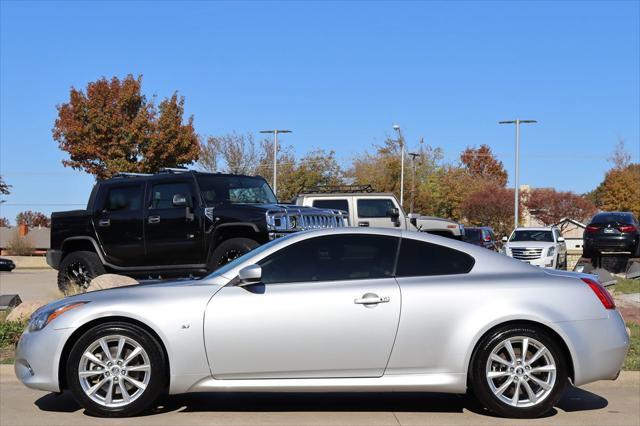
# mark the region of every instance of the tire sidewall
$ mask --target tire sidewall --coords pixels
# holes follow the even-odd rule
[[[65,373],[68,386],[77,402],[91,414],[106,417],[117,417],[134,416],[148,409],[165,389],[167,384],[165,367],[166,363],[164,353],[157,340],[142,328],[128,323],[106,323],[90,329],[79,338],[70,351]],[[147,353],[151,365],[150,380],[142,395],[130,404],[125,406],[112,408],[103,406],[90,399],[83,390],[77,374],[82,355],[89,345],[101,337],[114,334],[119,334],[133,339],[141,345]]]
[[[249,238],[232,238],[222,242],[216,247],[211,256],[209,263],[209,267],[210,271],[213,271],[227,263],[220,264],[221,260],[229,250],[237,250],[243,255],[259,246],[260,244],[254,240]]]
[[[485,407],[499,416],[515,418],[535,418],[543,415],[551,410],[563,395],[568,379],[567,361],[564,352],[554,338],[546,332],[532,327],[522,326],[502,327],[489,334],[482,339],[472,361],[470,383],[475,395]],[[496,345],[508,338],[517,336],[521,336],[533,338],[543,344],[551,353],[556,365],[556,380],[550,394],[541,402],[535,406],[518,408],[506,404],[496,397],[490,388],[486,376],[486,365],[491,352]]]

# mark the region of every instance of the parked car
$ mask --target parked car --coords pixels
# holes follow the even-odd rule
[[[464,226],[452,220],[416,214],[407,216],[394,194],[390,193],[376,193],[367,185],[342,185],[335,187],[331,186],[315,188],[300,193],[293,202],[297,205],[308,206],[325,209],[341,210],[348,213],[350,226],[393,228],[419,231],[461,240],[464,235]]]
[[[640,256],[640,225],[637,218],[631,212],[602,212],[593,216],[590,222],[585,229],[583,236],[584,241],[583,256],[587,258],[591,258],[604,253],[624,254]]]
[[[58,286],[64,290],[69,284],[86,288],[92,278],[108,271],[136,277],[205,275],[241,255],[275,238],[305,229],[347,226],[346,219],[341,212],[330,210],[278,204],[276,197],[264,178],[238,175],[203,173],[178,169],[170,169],[153,175],[120,174],[111,179],[98,181],[94,187],[86,209],[52,213],[51,248],[47,253],[47,263],[58,271]]]
[[[539,267],[555,269],[566,269],[567,265],[567,251],[565,241],[556,227],[529,227],[525,228],[518,228],[513,231],[509,238],[503,237],[504,249],[505,255]]]
[[[104,416],[131,416],[149,409],[161,393],[255,391],[317,392],[356,391],[398,391],[464,393],[470,388],[485,407],[504,417],[537,417],[549,411],[559,400],[570,378],[575,387],[601,379],[616,379],[630,344],[625,325],[608,292],[590,275],[540,269],[470,244],[423,233],[375,228],[337,228],[297,233],[262,245],[200,280],[130,286],[72,296],[42,307],[32,317],[16,348],[15,375],[28,387],[55,393],[67,389],[89,413]]]
[[[0,271],[4,271],[11,272],[16,266],[14,262],[10,259],[2,258],[0,258]]]
[[[491,227],[465,227],[464,241],[469,243],[483,247],[498,252],[500,249],[501,244],[497,239]]]

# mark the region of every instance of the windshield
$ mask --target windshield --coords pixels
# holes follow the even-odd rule
[[[270,187],[264,179],[259,177],[234,176],[216,175],[198,175],[197,179],[200,189],[202,198],[207,206],[212,206],[223,202],[238,203],[267,204],[276,204],[277,200]]]
[[[601,213],[594,216],[591,222],[592,224],[596,224],[616,222],[629,223],[629,224],[633,223],[633,219],[631,214],[625,213],[615,213],[608,212],[604,213]]]
[[[465,228],[465,235],[464,237],[465,241],[472,242],[480,242],[482,239],[482,231],[479,229]]]
[[[541,230],[518,230],[513,233],[509,241],[517,242],[518,241],[525,241],[548,242],[554,242],[553,236],[551,231]]]

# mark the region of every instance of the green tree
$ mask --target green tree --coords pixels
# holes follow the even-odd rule
[[[197,159],[200,151],[198,137],[194,129],[192,116],[183,123],[184,99],[175,93],[169,98],[162,100],[157,108],[153,100],[149,100],[141,93],[142,77],[129,75],[122,80],[114,77],[109,80],[105,78],[89,83],[84,91],[71,87],[69,101],[58,106],[58,114],[52,133],[60,148],[69,154],[69,159],[63,160],[63,165],[85,171],[99,178],[106,178],[117,172],[154,172],[164,167],[180,167],[191,163]]]

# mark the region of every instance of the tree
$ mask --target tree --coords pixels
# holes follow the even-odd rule
[[[593,202],[584,196],[569,192],[559,192],[554,189],[543,188],[539,189],[533,189],[528,196],[526,202],[526,207],[529,211],[531,215],[547,226],[557,223],[562,219],[566,217],[582,222],[586,222],[596,213],[597,209]]]
[[[636,217],[640,216],[640,164],[635,163],[627,165],[624,169],[611,169],[605,176],[603,183],[596,189],[597,195],[596,201],[598,207],[606,211],[629,211],[634,213]]]
[[[184,99],[175,93],[169,98],[161,101],[158,108],[141,93],[142,77],[135,78],[130,74],[122,80],[114,77],[110,80],[102,78],[87,85],[86,91],[71,88],[69,102],[57,106],[58,114],[52,133],[60,148],[69,153],[69,159],[62,162],[66,166],[83,170],[100,178],[106,178],[117,172],[154,172],[163,167],[177,167],[192,163],[198,156],[200,150],[198,137],[193,128],[193,116],[183,123]]]
[[[259,161],[259,150],[257,147],[252,134],[239,134],[235,133],[220,136],[208,137],[205,143],[201,143],[201,150],[198,164],[204,169],[211,172],[222,171],[228,173],[254,175],[257,169]]]
[[[500,236],[508,235],[511,231],[513,227],[514,217],[514,191],[498,185],[489,185],[468,195],[461,204],[461,211],[467,222],[472,225],[481,226],[490,226]]]
[[[30,228],[39,227],[50,227],[50,218],[44,214],[40,212],[35,212],[30,210],[28,211],[20,212],[16,217],[16,223],[19,225],[25,225]]]
[[[631,164],[631,154],[627,151],[626,151],[624,138],[619,138],[616,146],[613,153],[607,160],[612,163],[614,169],[620,170],[624,169]]]
[[[488,145],[484,144],[477,148],[468,147],[460,154],[460,163],[467,169],[471,176],[489,181],[503,187],[507,184],[508,175],[502,162],[497,159]]]
[[[5,195],[9,195],[10,193],[10,191],[11,185],[6,184],[6,183],[1,175],[0,178],[0,194]]]
[[[0,227],[10,227],[10,224],[8,219],[4,217],[0,217]]]

